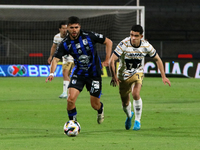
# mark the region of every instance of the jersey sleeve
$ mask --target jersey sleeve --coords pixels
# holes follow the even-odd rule
[[[53,57],[55,57],[61,59],[63,58],[61,57],[67,54],[63,43],[62,41],[57,48],[55,52]]]
[[[53,39],[53,43],[56,44],[60,43],[59,42],[59,38],[58,35],[55,35]]]
[[[148,46],[147,47],[147,52],[151,58],[155,57],[156,55],[156,51],[152,45],[148,42],[147,41]]]
[[[124,49],[126,49],[127,45],[123,42],[125,41],[121,41],[116,47],[114,51],[114,54],[119,57],[123,54]]]
[[[96,43],[98,43],[103,44],[106,38],[103,34],[96,33],[94,32],[90,32],[90,36],[92,40]]]

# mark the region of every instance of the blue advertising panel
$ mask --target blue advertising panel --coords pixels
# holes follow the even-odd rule
[[[50,65],[0,65],[0,77],[47,77],[49,75],[50,71]],[[54,73],[56,77],[62,77],[62,65],[58,65],[55,72]]]
[[[45,77],[49,76],[50,70],[50,65],[0,65],[0,77]],[[193,59],[177,59],[173,60],[169,59],[163,59],[164,70],[166,74],[183,75],[187,77],[200,78],[200,64],[199,60]],[[160,74],[160,73],[155,62],[151,59],[145,59],[144,68],[144,73],[147,74]],[[57,77],[62,77],[62,65],[58,64],[56,70],[53,74]],[[110,71],[109,73],[108,67],[103,67],[102,72],[102,77],[105,77],[110,76]],[[117,69],[119,64],[117,62]]]

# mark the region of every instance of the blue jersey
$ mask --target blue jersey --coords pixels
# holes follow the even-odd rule
[[[62,56],[69,54],[74,58],[75,67],[74,68],[74,73],[72,74],[75,74],[87,77],[101,77],[101,71],[102,67],[101,65],[101,61],[97,53],[95,46],[96,43],[100,43],[103,44],[105,40],[105,36],[104,36],[101,34],[90,32],[83,31],[81,30],[78,38],[74,40],[71,40],[69,36],[68,36],[61,42],[54,55],[56,57],[60,59],[62,59]]]

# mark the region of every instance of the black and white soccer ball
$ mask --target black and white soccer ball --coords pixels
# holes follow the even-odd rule
[[[80,132],[81,127],[79,123],[78,122],[73,120],[70,120],[64,124],[64,133],[69,136],[77,136]]]

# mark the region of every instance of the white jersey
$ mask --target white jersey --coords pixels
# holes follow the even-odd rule
[[[61,37],[60,33],[59,33],[55,35],[53,41],[53,43],[57,45],[58,47],[59,45],[64,38]],[[63,59],[63,64],[66,64],[68,62],[74,62],[74,60],[72,56],[70,55],[66,55],[62,57]]]
[[[118,77],[121,80],[125,80],[127,79],[136,73],[143,72],[142,60],[148,53],[150,57],[154,57],[156,55],[156,51],[151,44],[147,41],[141,40],[140,46],[136,47],[132,46],[130,37],[127,37],[119,43],[114,51],[114,52],[119,58]]]
[[[53,44],[54,43],[57,45],[59,45],[64,38],[61,37],[60,33],[59,33],[55,35],[53,40]]]

